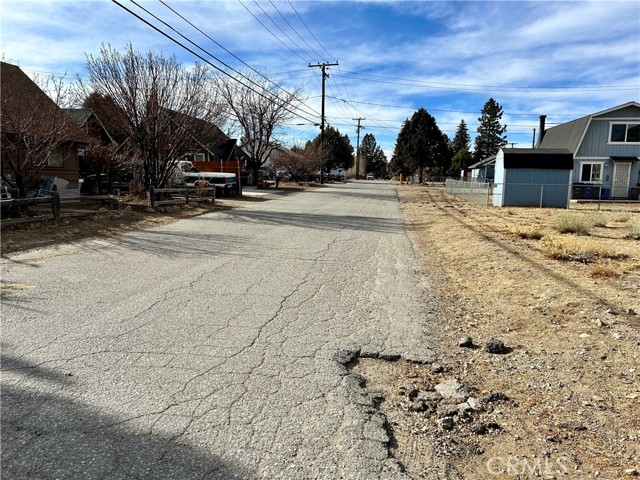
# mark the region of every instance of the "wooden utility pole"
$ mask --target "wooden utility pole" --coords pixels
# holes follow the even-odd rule
[[[357,129],[357,144],[356,167],[356,179],[360,179],[360,164],[361,158],[360,140],[359,138],[360,134],[360,130],[366,128],[361,125],[361,121],[366,120],[366,118],[359,117],[361,118],[352,118],[352,120],[356,120],[358,122]]]
[[[326,67],[331,66],[335,66],[339,65],[337,61],[336,63],[309,64],[308,67],[311,68],[320,67],[322,70],[322,92],[321,123],[321,147],[323,144],[324,138],[325,116],[325,81],[329,76],[326,72]]]
[[[320,146],[322,150],[324,146],[324,139],[325,117],[325,81],[329,76],[326,72],[326,66],[337,66],[338,62],[334,63],[310,64],[307,66],[310,68],[321,67],[322,71],[322,97],[321,118],[321,133]],[[320,182],[323,183],[323,175],[324,165],[320,170]]]

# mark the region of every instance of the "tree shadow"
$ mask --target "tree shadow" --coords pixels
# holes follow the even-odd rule
[[[365,231],[387,233],[404,233],[404,222],[400,219],[375,217],[348,215],[334,215],[276,211],[257,211],[245,209],[238,209],[227,212],[215,217],[210,217],[206,220],[215,221],[227,221],[240,222],[259,225],[263,225],[304,228],[319,230],[344,230]]]
[[[193,446],[179,443],[174,439],[135,431],[120,419],[63,394],[66,388],[76,380],[70,375],[40,366],[29,365],[21,359],[6,353],[6,346],[3,346],[2,361],[3,376],[20,376],[20,381],[2,382],[2,479],[62,478],[67,479],[129,479],[133,478],[156,479],[172,478],[181,479],[252,479],[252,475],[241,468]],[[38,390],[44,381],[47,387]],[[57,389],[60,393],[49,393]]]

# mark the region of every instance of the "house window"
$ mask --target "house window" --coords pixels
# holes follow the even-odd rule
[[[590,183],[602,183],[603,162],[598,163],[581,163],[580,168],[580,181]]]
[[[205,161],[205,154],[203,153],[198,153],[194,154],[194,161]]]
[[[640,143],[640,123],[635,122],[633,123],[610,123],[610,143]]]
[[[52,152],[52,153],[47,160],[47,166],[54,167],[63,167],[64,165],[64,157],[61,150],[59,149]]]

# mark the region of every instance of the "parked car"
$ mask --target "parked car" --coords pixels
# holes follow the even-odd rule
[[[370,173],[366,175],[366,180],[375,180],[374,174]]]

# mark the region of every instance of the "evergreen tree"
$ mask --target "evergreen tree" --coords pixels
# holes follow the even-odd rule
[[[446,138],[437,125],[435,120],[424,108],[420,108],[412,117],[411,120],[405,121],[398,137],[392,161],[395,170],[407,173],[418,171],[419,181],[423,182],[425,169],[431,173],[443,174],[450,168],[451,158]]]
[[[458,126],[454,138],[450,145],[450,148],[452,156],[451,168],[449,173],[456,176],[460,175],[460,171],[472,163],[473,157],[469,149],[470,147],[470,136],[468,132],[468,128],[463,118]]]
[[[373,173],[376,178],[385,178],[388,174],[388,165],[386,156],[379,145],[378,146],[374,135],[369,133],[365,135],[362,141],[360,155],[365,159],[366,171],[368,173]]]
[[[338,168],[342,168],[346,170],[352,167],[354,163],[354,158],[353,154],[354,150],[347,135],[341,135],[339,130],[327,125],[324,131],[324,141],[322,148],[326,156],[326,161],[324,168],[329,171]],[[312,142],[314,146],[319,147],[321,140],[320,133]]]
[[[452,142],[452,150],[454,155],[461,150],[465,149],[469,150],[470,146],[470,137],[467,126],[463,118],[457,128],[455,136]]]
[[[508,143],[505,135],[508,126],[499,124],[502,118],[503,112],[502,107],[491,97],[485,104],[482,110],[479,119],[478,135],[475,140],[474,159],[478,161],[495,154]]]

